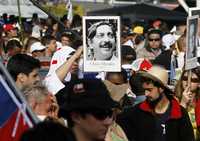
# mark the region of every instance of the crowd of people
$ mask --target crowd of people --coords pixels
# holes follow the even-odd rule
[[[1,18],[0,33],[0,52],[1,62],[3,63],[32,110],[41,122],[32,128],[25,131],[21,137],[21,141],[37,140],[42,141],[108,141],[200,141],[200,69],[199,62],[197,62],[197,67],[190,70],[185,70],[186,38],[187,29],[186,22],[177,24],[175,32],[170,30],[173,25],[168,25],[166,21],[158,19],[144,24],[136,21],[127,25],[121,21],[120,49],[120,53],[116,54],[116,28],[104,21],[98,22],[90,26],[87,35],[87,42],[89,55],[87,56],[89,60],[113,60],[117,57],[121,59],[121,72],[83,72],[83,52],[82,39],[81,18],[74,17],[74,21],[70,22],[65,14],[61,20],[64,24],[64,27],[51,18],[45,19],[40,19],[35,13],[30,21],[23,21],[23,27],[18,26],[18,21],[16,17],[5,14]]]

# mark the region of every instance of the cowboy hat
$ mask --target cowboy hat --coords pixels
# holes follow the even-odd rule
[[[168,85],[168,74],[167,70],[162,67],[158,66],[154,65],[156,66],[152,66],[149,70],[145,71],[140,71],[137,73],[141,74],[142,77],[151,79],[152,80],[159,83],[160,84],[165,88],[167,89],[165,90],[169,90],[169,92],[173,93],[173,92]]]

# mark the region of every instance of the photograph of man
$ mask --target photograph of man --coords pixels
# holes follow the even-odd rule
[[[187,48],[188,53],[187,54],[187,58],[192,58],[196,56],[195,54],[196,52],[195,53],[195,48],[196,44],[195,46],[196,41],[195,37],[196,39],[196,33],[195,29],[196,31],[195,23],[191,23],[189,26],[189,36],[188,34],[189,37],[188,42],[189,40],[188,44],[189,42],[188,46],[188,50]]]
[[[119,16],[83,16],[83,49],[84,57],[84,71],[87,72],[98,72],[102,71],[109,72],[117,72],[121,70],[121,63],[120,42],[120,20]]]
[[[197,41],[198,25],[198,16],[192,16],[187,19],[187,37],[186,54],[186,65],[185,65],[187,70],[190,69],[195,68],[197,65]]]
[[[91,25],[87,30],[89,32],[85,33],[87,34],[87,44],[88,54],[87,56],[89,60],[104,60],[104,61],[108,60],[113,60],[117,59],[117,52],[116,48],[117,42],[116,43],[117,38],[116,37],[117,23],[113,20],[105,19],[107,20],[97,20],[97,22],[91,21],[93,20],[86,21],[86,24]]]

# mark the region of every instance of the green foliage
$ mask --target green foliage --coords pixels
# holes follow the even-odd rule
[[[62,17],[65,13],[66,15],[68,11],[66,8],[66,5],[64,4],[61,4],[57,5],[51,5],[53,6],[48,5],[44,5],[44,8],[49,12],[54,15],[58,17]],[[79,14],[77,15],[83,16],[84,14],[84,9],[79,5],[73,5],[73,13],[75,14]]]

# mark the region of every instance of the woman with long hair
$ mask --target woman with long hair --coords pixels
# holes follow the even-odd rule
[[[190,119],[192,123],[196,139],[196,141],[199,141],[200,139],[200,101],[200,67],[196,68],[191,70],[191,79],[189,84],[188,81],[189,71],[184,70],[179,81],[178,82],[175,89],[176,93],[176,95],[180,101],[180,104],[187,109]]]

